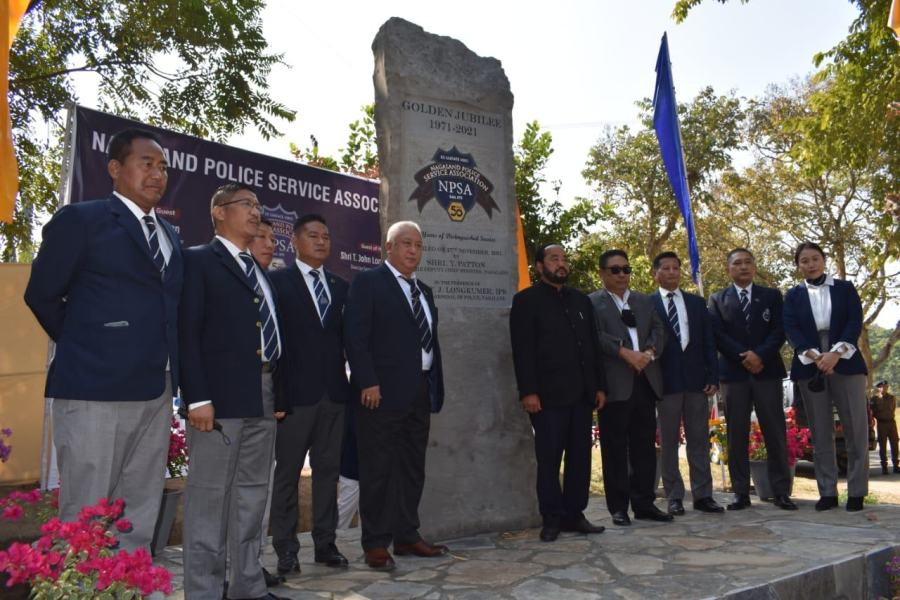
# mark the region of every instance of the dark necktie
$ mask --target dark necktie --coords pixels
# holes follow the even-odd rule
[[[680,326],[676,307],[674,303],[674,292],[668,292],[667,295],[668,300],[667,315],[668,320],[671,326],[679,345],[681,345],[681,337]]]
[[[166,262],[159,243],[156,222],[151,216],[147,215],[142,218],[148,229],[148,237],[147,239],[153,261],[160,272],[164,271],[166,266]]]
[[[740,291],[740,307],[745,320],[745,326],[749,331],[750,319],[750,305],[749,301],[748,292],[745,288]]]
[[[255,263],[251,255],[246,252],[239,252],[239,256],[245,266],[245,273],[258,298],[260,320],[263,338],[264,341],[262,359],[265,362],[272,361],[278,358],[278,341],[275,321],[272,315],[256,274],[255,269]]]
[[[433,345],[433,340],[431,331],[420,299],[421,293],[415,281],[404,277],[404,281],[410,286],[412,301],[413,312],[420,334],[420,341],[422,349],[427,353],[432,351]]]
[[[321,320],[323,323],[330,304],[330,302],[323,283],[320,279],[320,275],[318,270],[310,270],[310,274],[313,278],[313,290]]]

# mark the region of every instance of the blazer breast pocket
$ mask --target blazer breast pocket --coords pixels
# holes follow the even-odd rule
[[[103,327],[110,328],[118,328],[129,327],[130,323],[127,321],[113,321],[109,322],[103,323]]]

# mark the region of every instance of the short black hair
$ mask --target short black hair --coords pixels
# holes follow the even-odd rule
[[[557,247],[564,248],[561,244],[555,242],[551,242],[543,245],[536,248],[534,255],[534,261],[535,263],[539,262],[543,263],[545,258],[547,249],[553,247]]]
[[[730,264],[731,259],[734,254],[741,253],[747,253],[755,262],[755,257],[751,251],[742,247],[738,247],[733,249],[727,254],[726,259],[726,264]]]
[[[659,269],[661,265],[662,260],[669,258],[671,259],[675,259],[680,267],[682,263],[680,259],[676,253],[672,251],[664,251],[659,254],[653,259],[652,264],[652,270],[655,271]]]
[[[799,261],[800,255],[803,250],[813,250],[818,252],[822,256],[823,260],[827,257],[824,251],[821,246],[813,242],[808,241],[804,241],[799,244],[796,249],[794,253],[794,258],[795,266],[799,266]]]
[[[269,227],[274,229],[273,223],[269,220],[264,217],[260,219],[260,224],[263,225],[269,226]]]
[[[308,213],[297,218],[294,224],[293,228],[293,232],[297,232],[300,228],[309,223],[314,222],[319,222],[327,227],[327,223],[323,216],[319,214],[313,213]]]
[[[881,380],[876,383],[875,382],[875,387],[879,387],[888,385],[888,381],[886,380]]]
[[[609,259],[615,256],[622,256],[626,261],[630,260],[627,254],[624,250],[618,249],[611,249],[602,253],[599,258],[599,266],[601,269],[605,269],[607,265]]]
[[[132,142],[137,139],[147,139],[154,142],[162,147],[160,139],[153,132],[138,128],[128,128],[115,133],[110,140],[107,149],[107,161],[115,160],[123,164],[131,150]]]

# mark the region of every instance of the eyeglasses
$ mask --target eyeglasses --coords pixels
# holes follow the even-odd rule
[[[218,206],[227,206],[233,204],[238,204],[242,205],[245,209],[251,210],[255,209],[261,212],[262,208],[260,203],[258,202],[247,199],[240,199],[236,200],[233,200],[219,204]]]
[[[630,308],[623,308],[621,312],[621,318],[624,324],[628,327],[637,327],[636,319],[634,314]]]
[[[616,265],[614,266],[604,268],[604,270],[607,270],[614,275],[618,275],[622,273],[629,275],[633,272],[630,266],[620,266]]]

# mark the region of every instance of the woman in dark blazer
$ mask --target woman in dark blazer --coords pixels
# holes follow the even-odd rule
[[[811,242],[803,242],[796,248],[794,260],[803,281],[787,292],[784,300],[783,315],[785,334],[795,353],[789,378],[798,383],[814,441],[814,463],[820,498],[815,507],[819,512],[838,506],[837,480],[838,476],[834,438],[833,407],[837,408],[842,426],[848,455],[848,511],[862,510],[864,498],[868,491],[868,417],[866,403],[866,365],[858,349],[863,317],[860,299],[852,283],[825,274],[826,258],[821,246]]]

